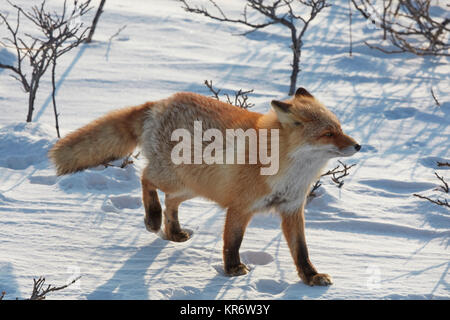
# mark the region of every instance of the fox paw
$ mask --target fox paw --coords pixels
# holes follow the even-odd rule
[[[239,265],[232,267],[227,268],[225,269],[225,273],[226,275],[231,277],[235,276],[239,276],[247,274],[249,271],[248,267],[245,265],[241,263]]]
[[[174,233],[170,233],[170,235],[168,235],[168,239],[175,242],[183,242],[187,241],[190,237],[190,234],[187,232],[183,230],[179,230],[181,231]]]
[[[328,286],[332,284],[333,283],[331,277],[327,274],[323,274],[319,273],[312,276],[307,280],[307,284],[311,286]]]
[[[157,233],[160,229],[160,222],[159,224],[151,222],[151,219],[150,221],[146,218],[144,218],[144,223],[147,230],[148,231],[153,233]]]

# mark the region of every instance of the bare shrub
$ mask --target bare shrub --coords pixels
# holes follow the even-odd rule
[[[366,18],[383,30],[383,39],[388,41],[397,49],[393,50],[370,43],[365,43],[371,48],[379,50],[385,53],[396,53],[409,52],[421,56],[433,55],[434,56],[449,56],[450,45],[448,40],[450,29],[450,19],[433,16],[431,0],[401,0],[397,1],[387,0],[382,1],[382,5],[377,5],[376,1],[366,0],[351,0],[355,8]],[[449,9],[442,8],[443,12]]]
[[[82,43],[89,28],[83,26],[82,22],[76,22],[78,19],[89,11],[90,0],[82,2],[74,0],[72,9],[69,10],[65,0],[61,12],[51,12],[45,8],[45,0],[39,5],[32,6],[28,11],[8,1],[8,3],[17,11],[16,25],[12,25],[5,14],[0,13],[0,21],[4,23],[9,33],[9,37],[5,37],[1,40],[0,44],[6,47],[10,47],[14,49],[17,57],[17,65],[12,65],[0,64],[0,68],[8,69],[13,72],[12,77],[19,81],[23,87],[24,91],[28,93],[28,111],[26,121],[31,122],[32,120],[36,95],[41,78],[52,63],[52,98],[55,116],[56,127],[58,138],[59,134],[58,114],[56,109],[55,90],[56,92],[55,75],[55,71],[58,58],[69,51]],[[24,34],[20,34],[19,31],[22,17],[26,18],[26,22],[33,24],[37,27],[38,35]],[[29,76],[24,68],[25,61],[28,61]]]
[[[249,102],[248,98],[248,94],[252,93],[254,91],[253,89],[245,91],[245,90],[240,89],[237,91],[235,91],[234,96],[232,99],[229,94],[225,93],[224,95],[226,98],[226,102],[241,108],[246,109],[253,107],[254,105],[253,103]],[[219,95],[221,91],[221,89],[216,89],[213,87],[212,80],[208,81],[209,80],[205,80],[204,84],[205,84],[213,95],[214,98],[220,101],[220,97]]]
[[[247,34],[272,25],[279,24],[285,27],[290,31],[291,39],[291,48],[293,55],[291,66],[292,70],[290,78],[290,84],[289,95],[295,95],[297,77],[300,70],[300,61],[303,45],[303,37],[314,18],[325,8],[331,5],[325,0],[278,0],[269,2],[264,0],[247,0],[244,7],[241,18],[232,18],[228,17],[219,5],[214,0],[209,0],[210,5],[215,12],[215,14],[203,7],[196,7],[190,6],[186,0],[176,0],[183,4],[183,8],[188,12],[200,14],[217,21],[242,24],[252,29],[245,33]],[[250,10],[258,14],[260,22],[251,22],[248,18],[247,10]],[[309,12],[305,14],[297,14],[305,10]]]
[[[438,205],[450,208],[450,205],[446,199],[442,200],[438,199],[432,199],[426,196],[421,195],[417,194],[413,194],[413,196],[426,200]],[[445,180],[443,176],[439,176],[436,172],[434,172],[435,176],[441,181],[442,185],[437,188],[436,190],[441,191],[447,194],[449,193],[449,186],[447,182]],[[439,161],[438,164],[439,166]]]
[[[337,187],[340,188],[344,185],[344,181],[343,178],[349,175],[349,170],[357,164],[348,165],[338,160],[339,164],[339,165],[321,175],[321,179],[323,177],[330,176],[332,182],[334,182]],[[309,192],[309,197],[314,197],[316,196],[315,191],[322,185],[319,178],[319,180],[312,186],[310,193]]]
[[[33,279],[34,284],[33,285],[32,293],[29,299],[30,300],[43,300],[45,299],[47,294],[53,292],[61,290],[66,288],[74,283],[80,279],[80,277],[76,278],[70,282],[62,286],[57,287],[50,285],[46,287],[44,287],[45,282],[45,278],[41,276],[37,279],[39,280]]]

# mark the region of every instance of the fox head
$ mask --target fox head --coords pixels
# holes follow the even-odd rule
[[[352,155],[359,151],[361,147],[355,140],[343,132],[338,118],[304,88],[299,88],[292,99],[283,101],[272,100],[271,104],[281,125],[280,135],[284,135],[288,143],[290,150],[295,151],[297,146],[308,147],[308,150],[320,153],[324,157],[328,158],[339,157],[347,157]]]

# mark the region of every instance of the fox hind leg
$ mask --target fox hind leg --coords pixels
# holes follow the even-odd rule
[[[193,197],[185,195],[166,194],[165,201],[165,205],[166,207],[164,213],[165,234],[169,240],[177,242],[182,242],[186,241],[190,238],[190,234],[186,231],[181,228],[178,217],[178,208],[181,203]]]
[[[145,210],[145,214],[144,221],[146,227],[148,231],[157,233],[160,229],[162,220],[162,210],[158,196],[157,192],[157,188],[146,178],[144,173],[141,179],[143,196],[143,202]]]

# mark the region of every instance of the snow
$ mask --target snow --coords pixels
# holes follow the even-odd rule
[[[146,162],[141,156],[125,168],[99,167],[58,178],[46,155],[56,138],[50,92],[51,84],[49,75],[44,76],[37,96],[34,122],[26,124],[27,98],[19,84],[10,77],[8,69],[0,71],[0,291],[6,291],[5,299],[26,298],[31,295],[32,279],[44,275],[50,284],[61,285],[81,275],[80,280],[66,289],[49,294],[47,299],[450,299],[450,210],[415,197],[414,193],[447,200],[449,196],[438,190],[435,171],[450,181],[448,167],[437,167],[437,161],[449,161],[450,121],[449,80],[450,70],[448,58],[418,57],[409,54],[387,55],[364,46],[363,40],[378,41],[379,32],[354,15],[353,27],[353,55],[349,57],[347,1],[333,1],[333,6],[317,16],[306,35],[298,84],[306,88],[337,114],[346,132],[362,144],[361,152],[343,161],[356,164],[340,190],[327,178],[307,206],[306,235],[311,260],[319,271],[331,274],[334,284],[329,287],[308,287],[298,277],[276,215],[256,215],[247,229],[241,249],[241,259],[252,269],[247,276],[228,278],[222,268],[222,233],[225,210],[199,197],[185,202],[180,207],[180,223],[193,237],[183,244],[166,241],[163,234],[148,233],[143,222],[144,210],[141,203],[140,173]],[[83,46],[62,57],[57,67],[57,99],[63,135],[114,109],[163,98],[181,90],[210,95],[203,83],[207,78],[226,93],[240,88],[256,90],[250,98],[255,111],[266,112],[272,99],[284,99],[288,91],[291,56],[288,33],[279,25],[244,36],[236,36],[248,30],[241,26],[223,24],[184,12],[176,2],[163,0],[135,1],[107,1],[92,44]],[[14,50],[1,48],[0,59],[4,63],[14,61]],[[230,14],[239,14],[242,1],[226,1]],[[441,103],[439,108],[435,103],[430,92],[431,87]],[[56,10],[61,2],[54,0],[46,2]],[[9,5],[0,10],[15,15]],[[124,29],[109,42],[110,37],[125,25]],[[29,1],[17,0],[18,4],[29,6]],[[23,24],[24,30],[30,32],[32,26]],[[337,163],[330,161],[330,170]]]

